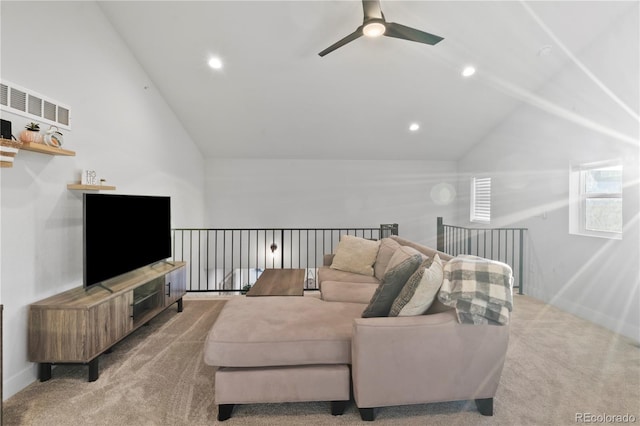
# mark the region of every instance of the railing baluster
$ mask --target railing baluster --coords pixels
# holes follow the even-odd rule
[[[524,229],[520,229],[519,232],[519,243],[520,249],[519,254],[520,252],[519,261],[519,294],[523,294],[523,270],[524,248]]]

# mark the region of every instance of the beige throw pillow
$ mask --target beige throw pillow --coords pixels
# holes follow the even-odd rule
[[[400,244],[394,240],[390,238],[383,238],[380,242],[380,246],[374,266],[374,276],[380,280],[382,280],[387,269],[389,263],[394,253],[400,246]]]
[[[343,235],[338,245],[330,268],[364,275],[373,276],[374,272],[373,266],[377,256],[380,242],[369,240],[359,237],[348,235]]]
[[[442,262],[438,255],[436,254],[430,267],[423,271],[419,281],[415,282],[410,281],[405,285],[396,299],[394,301],[389,316],[408,316],[421,315],[425,313],[433,303],[442,284],[444,274]]]
[[[388,263],[385,273],[394,268],[401,263],[407,259],[416,255],[419,255],[424,261],[427,257],[412,247],[400,245],[395,251],[392,256]]]

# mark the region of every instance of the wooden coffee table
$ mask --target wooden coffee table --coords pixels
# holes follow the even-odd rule
[[[255,283],[246,294],[246,296],[303,296],[305,271],[304,269],[265,269]]]

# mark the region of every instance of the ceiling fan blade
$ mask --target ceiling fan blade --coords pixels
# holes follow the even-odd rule
[[[443,40],[445,38],[425,32],[399,24],[390,22],[386,22],[386,30],[383,36],[386,36],[408,40],[431,45],[434,45]]]
[[[380,1],[378,0],[363,0],[362,3],[363,3],[364,17],[364,23],[371,19],[380,19],[385,20],[381,10]]]
[[[318,55],[322,57],[331,52],[358,38],[363,35],[362,30],[362,25],[356,29],[356,31],[352,33],[330,46],[319,53]]]

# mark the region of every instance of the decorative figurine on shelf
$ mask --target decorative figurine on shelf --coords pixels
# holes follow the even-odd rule
[[[39,123],[31,122],[25,126],[25,130],[20,133],[19,138],[23,143],[43,143],[43,135],[39,132],[40,130]]]
[[[82,171],[81,182],[82,185],[98,185],[98,180],[96,172],[93,170],[88,170],[86,169]]]
[[[52,126],[45,132],[44,139],[44,143],[50,146],[58,148],[62,146],[63,138],[62,134],[56,126]]]

